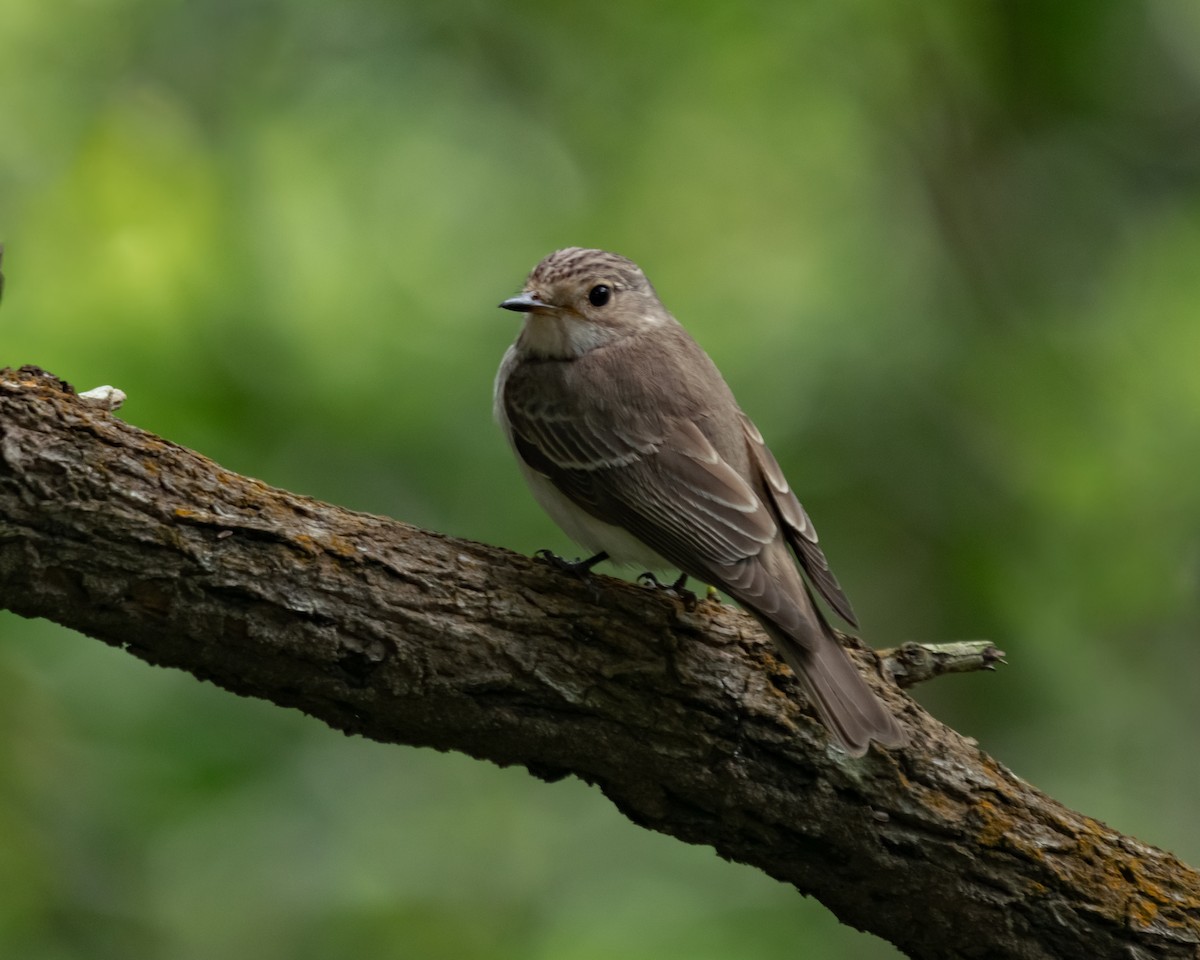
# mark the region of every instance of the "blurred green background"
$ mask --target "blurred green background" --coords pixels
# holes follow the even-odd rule
[[[1200,863],[1197,672],[1200,668],[1200,7],[1194,0],[839,4],[383,2],[379,0],[6,0],[0,7],[0,230],[9,282],[0,318],[0,365],[39,364],[83,389],[112,382],[130,394],[122,417],[278,486],[516,550],[571,549],[532,503],[490,418],[491,376],[519,321],[495,307],[547,251],[570,244],[608,247],[640,261],[667,303],[713,355],[798,487],[872,643],[990,637],[1011,656],[1001,673],[941,681],[916,694],[932,711],[1063,802]],[[346,739],[303,717],[225,694],[50,625],[0,616],[0,956],[27,958],[662,958],[883,958],[898,954],[759,873],[628,825],[596,791],[454,757]]]

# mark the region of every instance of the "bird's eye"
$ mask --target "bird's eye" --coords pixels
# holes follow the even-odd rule
[[[609,302],[612,292],[609,286],[601,284],[595,286],[589,291],[588,298],[590,303],[594,306],[599,307],[603,306]]]

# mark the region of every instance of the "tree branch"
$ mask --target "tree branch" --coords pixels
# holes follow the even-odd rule
[[[879,678],[877,658],[851,639],[852,652],[912,735],[911,747],[852,760],[832,748],[754,621],[729,607],[703,602],[692,611],[657,593],[601,576],[598,591],[518,555],[320,503],[232,473],[195,453],[128,425],[38,370],[0,371],[0,605],[26,616],[47,617],[156,664],[177,667],[232,691],[300,709],[339,729],[384,741],[455,750],[550,778],[573,774],[598,786],[633,821],[754,866],[820,899],[845,922],[878,934],[917,958],[1195,957],[1200,939],[1200,876],[1175,858],[1068,809],[1024,782]]]
[[[911,642],[894,649],[878,651],[884,676],[890,676],[903,689],[946,674],[984,670],[993,671],[996,663],[1004,663],[1005,654],[989,641],[978,640],[937,644],[915,643]]]

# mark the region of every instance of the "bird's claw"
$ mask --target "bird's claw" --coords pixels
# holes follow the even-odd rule
[[[686,574],[681,574],[677,580],[669,584],[659,581],[653,572],[647,571],[638,576],[637,581],[642,585],[650,588],[657,589],[673,594],[681,600],[686,610],[691,611],[695,609],[699,601],[695,593],[685,587],[688,578]]]
[[[598,581],[592,575],[592,567],[608,558],[607,554],[602,552],[589,558],[569,561],[546,549],[535,551],[534,558],[546,563],[558,571],[572,575],[588,587],[593,601],[599,602],[601,593]]]
[[[586,559],[578,558],[573,561],[569,561],[547,549],[540,549],[533,554],[534,558],[542,561],[559,571],[573,575],[582,580],[586,581],[590,579],[592,567],[608,558],[607,554],[602,552]]]

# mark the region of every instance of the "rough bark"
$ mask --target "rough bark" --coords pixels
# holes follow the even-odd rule
[[[64,624],[155,664],[177,667],[232,691],[302,710],[338,729],[384,741],[455,750],[500,764],[521,764],[546,779],[572,774],[598,786],[633,821],[756,867],[822,901],[843,921],[883,937],[916,958],[1196,957],[1200,940],[1200,876],[1173,857],[1067,808],[1033,788],[880,679],[874,656],[849,640],[860,663],[911,733],[911,747],[852,760],[831,749],[790,676],[752,620],[729,607],[703,602],[690,611],[667,596],[602,576],[589,585],[504,550],[432,534],[389,519],[355,513],[270,487],[127,424],[75,396],[64,383],[28,368],[0,373],[0,607]]]

